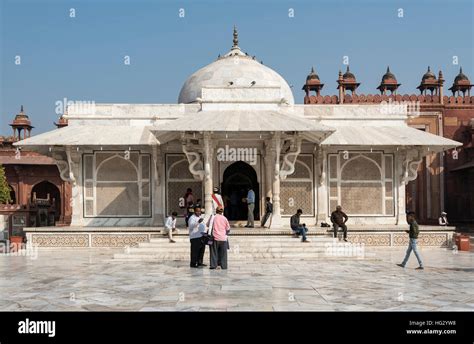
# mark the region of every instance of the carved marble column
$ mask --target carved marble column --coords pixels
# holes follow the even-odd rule
[[[396,153],[397,161],[397,172],[396,177],[399,178],[398,185],[398,190],[397,207],[398,211],[397,216],[397,225],[405,224],[406,198],[406,185],[411,181],[415,180],[418,175],[417,171],[423,159],[424,152],[420,149],[412,149],[408,150],[402,150]]]
[[[326,149],[319,145],[315,147],[314,153],[316,164],[316,189],[317,193],[316,197],[317,203],[317,222],[327,221],[329,204],[328,205],[327,184],[327,155],[328,153]]]
[[[209,132],[205,132],[203,136],[204,150],[203,148],[204,162],[204,198],[205,210],[206,218],[212,214],[212,194],[213,190],[212,167],[212,157],[211,136]]]
[[[71,226],[83,226],[83,210],[82,187],[82,178],[81,171],[82,173],[81,155],[77,148],[75,150],[70,146],[65,146],[64,148],[53,151],[52,157],[55,161],[60,173],[60,176],[63,181],[71,183],[72,190],[70,198],[65,198],[65,202],[69,202],[72,209]]]
[[[273,157],[274,157],[273,162],[273,180],[272,184],[273,194],[273,207],[272,222],[272,226],[277,227],[282,225],[281,213],[280,202],[280,161],[281,139],[281,135],[278,131],[274,135],[271,149]]]
[[[166,214],[164,214],[165,205],[163,196],[161,191],[164,186],[162,175],[163,176],[166,171],[162,171],[163,165],[163,154],[159,146],[153,144],[152,149],[152,163],[153,189],[154,191],[152,195],[153,201],[153,226],[159,226],[164,225],[164,221]]]
[[[273,162],[275,158],[274,153],[271,148],[272,148],[272,143],[272,141],[265,142],[265,153],[264,157],[265,175],[265,195],[266,197],[270,197],[271,200],[272,198],[272,185],[273,181],[272,180],[274,163]]]

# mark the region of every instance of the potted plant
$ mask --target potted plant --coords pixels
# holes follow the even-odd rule
[[[12,236],[9,238],[10,242],[10,250],[11,252],[15,252],[22,248],[21,247],[23,242],[23,238],[22,236],[14,235],[16,236]]]

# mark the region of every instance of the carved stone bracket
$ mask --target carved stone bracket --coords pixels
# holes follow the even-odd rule
[[[301,138],[296,137],[291,140],[293,141],[290,147],[290,152],[285,153],[280,171],[280,176],[281,180],[285,180],[287,176],[292,175],[295,171],[295,166],[297,158],[301,151],[301,145],[302,141]]]
[[[199,169],[198,166],[202,167],[203,165],[202,157],[200,153],[196,151],[191,151],[192,147],[193,146],[183,139],[182,142],[182,149],[184,154],[185,154],[189,164],[188,168],[190,172],[196,180],[203,181],[205,176],[205,172],[203,168]]]
[[[63,181],[70,182],[74,186],[76,186],[76,180],[74,172],[74,167],[73,154],[71,151],[71,147],[66,146],[64,151],[55,151],[52,153],[52,157],[55,161],[60,173],[60,176]]]
[[[423,159],[422,153],[419,149],[415,151],[409,151],[404,153],[402,158],[403,160],[403,168],[402,181],[405,185],[412,181],[416,179],[418,175],[417,171]]]

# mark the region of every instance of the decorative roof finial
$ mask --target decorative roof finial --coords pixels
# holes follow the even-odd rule
[[[460,67],[460,72],[458,73],[462,74],[462,67]]]
[[[233,48],[239,47],[238,46],[238,33],[235,25],[234,24],[233,35]]]
[[[314,68],[314,66],[312,66],[311,71],[312,75],[313,74],[315,73]]]
[[[388,65],[387,68],[387,73],[390,73],[390,70]]]
[[[23,113],[24,112],[23,105],[21,105],[20,113]]]
[[[428,70],[426,71],[430,72],[431,70],[430,71],[430,66],[428,66]]]

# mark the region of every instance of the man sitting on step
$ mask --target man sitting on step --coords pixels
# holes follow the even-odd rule
[[[164,236],[168,235],[170,244],[171,243],[176,243],[173,239],[173,232],[177,234],[179,232],[176,228],[176,224],[177,212],[172,212],[171,216],[167,217],[167,218],[165,222],[165,226],[162,232]]]
[[[299,237],[299,235],[302,235],[302,242],[307,243],[311,242],[306,238],[306,233],[308,230],[305,224],[300,225],[300,217],[302,213],[302,209],[298,209],[295,215],[292,216],[290,220],[290,225],[295,237]]]

